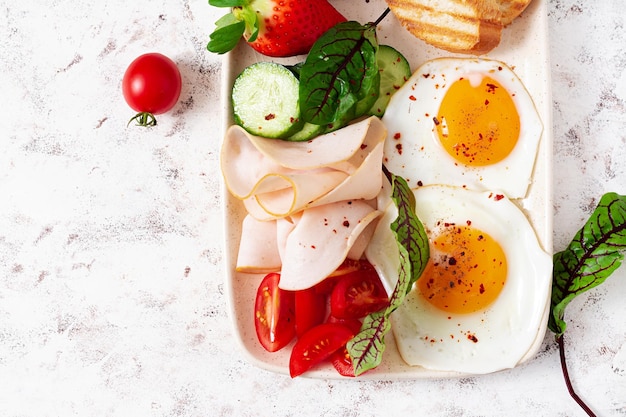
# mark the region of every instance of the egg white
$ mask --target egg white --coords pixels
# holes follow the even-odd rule
[[[403,303],[391,316],[393,332],[400,355],[409,364],[435,370],[477,374],[487,373],[514,367],[521,362],[545,332],[546,314],[549,304],[552,263],[551,256],[542,249],[533,229],[522,211],[506,197],[490,192],[480,192],[449,186],[426,186],[415,189],[416,211],[426,230],[436,230],[439,221],[463,224],[469,219],[474,227],[487,233],[500,244],[506,255],[508,267],[506,282],[498,298],[484,310],[467,314],[454,314],[437,309],[421,296],[417,287],[410,291]],[[394,204],[387,204],[387,212],[381,220],[366,252],[367,259],[375,266],[389,291],[394,288],[398,275],[397,246],[389,227],[397,212]]]
[[[490,190],[502,193],[511,198],[522,198],[527,194],[543,128],[542,123],[531,97],[518,77],[505,63],[495,60],[472,58],[439,58],[427,62],[417,69],[409,80],[393,95],[382,120],[389,131],[384,151],[385,164],[390,171],[407,179],[410,186],[438,184],[447,184],[477,190]],[[457,161],[445,151],[438,138],[433,119],[437,114],[442,100],[451,85],[461,77],[472,78],[478,75],[488,75],[500,83],[511,95],[520,118],[520,137],[513,151],[503,160],[495,164],[484,166],[468,167]]]

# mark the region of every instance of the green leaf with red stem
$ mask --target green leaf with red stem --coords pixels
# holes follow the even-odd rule
[[[380,75],[376,59],[378,44],[376,36],[376,27],[372,24],[362,25],[354,20],[337,24],[321,36],[312,47],[305,62],[300,69],[300,88],[299,97],[303,119],[308,122],[319,125],[335,124],[338,120],[351,119],[361,115],[349,113],[356,111],[357,103],[378,94]]]
[[[607,193],[602,196],[598,205],[586,223],[576,234],[566,249],[553,255],[553,283],[551,299],[551,312],[548,325],[549,329],[559,337],[566,331],[566,324],[563,319],[566,306],[577,296],[603,283],[621,264],[626,250],[626,196],[621,196],[615,193]]]
[[[391,225],[391,229],[395,236],[398,245],[400,260],[397,283],[391,295],[389,305],[383,310],[373,313],[366,317],[360,332],[346,345],[353,362],[355,375],[359,375],[377,366],[381,363],[385,347],[384,339],[391,327],[390,316],[403,302],[407,294],[425,269],[429,256],[429,244],[425,229],[415,213],[415,197],[412,191],[404,179],[393,174],[383,167],[383,171],[392,185],[392,198],[398,210],[398,216]]]

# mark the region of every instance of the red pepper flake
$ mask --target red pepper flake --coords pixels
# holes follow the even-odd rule
[[[487,83],[486,86],[488,87],[487,90],[488,93],[495,93],[495,92],[498,87],[494,84],[490,83]]]
[[[396,149],[397,150],[399,155],[402,155],[402,144],[399,143],[395,145]]]
[[[313,249],[316,249],[316,246],[315,245],[311,245],[312,250]]]
[[[263,118],[266,120],[271,120],[275,118],[276,116],[275,114],[271,113],[269,114],[268,114]]]
[[[363,150],[367,148],[369,146],[366,144],[361,144],[360,149]]]
[[[411,95],[409,96],[409,100],[414,101],[416,101],[417,100],[415,96]]]
[[[467,226],[471,226],[472,223],[471,220],[467,220],[466,222]]]
[[[499,201],[503,199],[504,197],[504,195],[500,194],[496,194],[494,198],[495,201]]]
[[[429,78],[430,76],[430,74],[429,73],[426,73],[422,74],[422,77],[425,78]]]
[[[485,288],[483,283],[481,283],[479,289],[479,293],[482,294],[485,292]]]
[[[422,185],[423,187],[423,182],[422,181],[418,181],[417,184],[417,185],[421,187]]]
[[[350,222],[348,220],[344,220],[342,224],[344,227],[348,227],[350,226]]]
[[[437,117],[433,117],[433,120],[434,124],[438,126],[440,123],[439,119]]]
[[[400,132],[396,132],[393,137],[395,140],[399,140],[401,138],[401,134]]]
[[[473,334],[469,333],[467,336],[468,340],[473,341],[471,342],[477,343],[478,341],[477,337]]]

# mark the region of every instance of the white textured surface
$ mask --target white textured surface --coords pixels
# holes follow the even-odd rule
[[[290,378],[258,370],[245,362],[238,351],[226,312],[223,279],[218,149],[222,104],[220,100],[220,59],[204,50],[209,34],[222,11],[210,8],[205,0],[163,1],[0,1],[0,332],[0,416],[34,416],[335,416],[427,415],[434,416],[584,416],[568,395],[560,372],[558,350],[548,335],[538,357],[522,367],[493,375],[453,380],[382,382],[331,381]],[[626,17],[621,0],[555,0],[549,1],[554,109],[554,146],[555,251],[563,248],[591,211],[604,191],[626,192]],[[574,385],[599,416],[626,416],[626,270],[624,266],[601,286],[575,300],[568,309],[567,353]],[[148,51],[160,51],[178,62],[184,81],[181,102],[151,130],[125,126],[132,113],[121,96],[121,76],[133,57]]]

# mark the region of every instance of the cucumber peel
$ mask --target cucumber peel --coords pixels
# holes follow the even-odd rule
[[[379,94],[377,99],[370,109],[368,114],[382,117],[393,94],[410,78],[412,74],[409,62],[399,51],[388,45],[379,45],[377,53],[377,62],[381,77]]]

